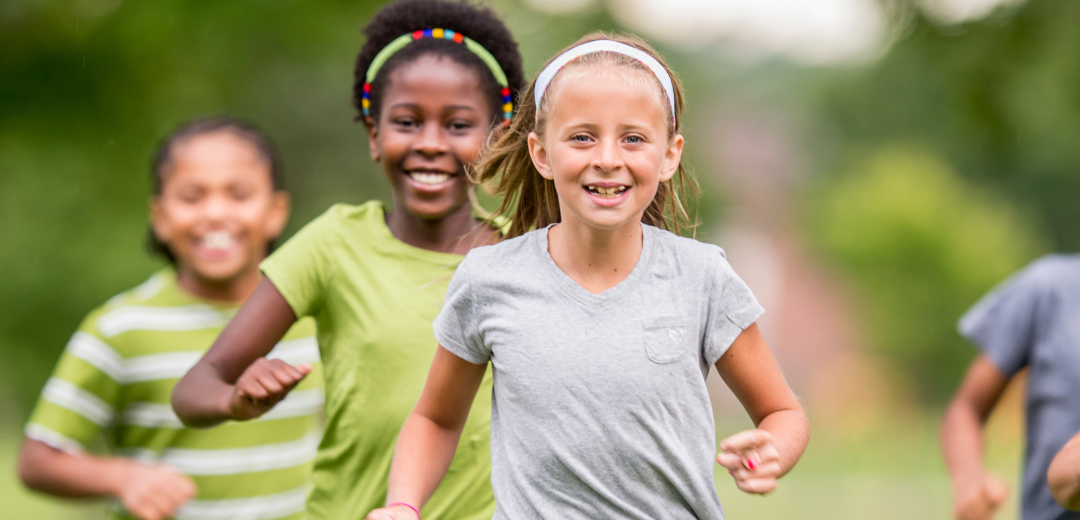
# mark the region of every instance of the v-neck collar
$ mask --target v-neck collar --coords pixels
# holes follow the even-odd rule
[[[603,304],[617,299],[630,292],[640,279],[647,268],[651,259],[654,242],[653,229],[649,226],[642,223],[642,250],[637,262],[627,277],[614,286],[597,294],[590,293],[569,276],[554,262],[549,252],[548,234],[554,223],[533,233],[534,237],[533,241],[536,246],[536,251],[549,274],[554,280],[569,296],[583,304],[592,307],[597,307]]]

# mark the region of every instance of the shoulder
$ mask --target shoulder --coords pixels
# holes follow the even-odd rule
[[[1080,280],[1080,254],[1050,254],[1039,258],[1029,264],[1015,276],[1017,281],[1047,290],[1060,287],[1062,283],[1075,283]]]
[[[521,262],[535,258],[535,233],[546,232],[546,228],[527,233],[520,236],[504,240],[496,244],[477,247],[468,252],[459,267],[459,272],[464,269],[465,271],[495,273],[513,270],[513,266],[521,267]]]
[[[732,271],[727,261],[725,251],[719,246],[699,241],[693,238],[683,237],[662,229],[645,225],[645,230],[655,242],[655,253],[659,257],[662,264],[670,264],[669,268],[683,271],[715,274],[715,273]]]
[[[369,201],[363,204],[357,205],[339,203],[332,206],[305,226],[305,229],[326,229],[324,230],[371,226],[375,223],[382,223],[383,209],[380,201]]]

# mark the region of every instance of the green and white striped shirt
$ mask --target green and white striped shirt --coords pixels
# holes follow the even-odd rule
[[[174,386],[208,349],[238,307],[198,299],[179,289],[172,269],[161,270],[140,286],[118,295],[88,315],[66,347],[26,427],[25,436],[69,452],[80,452],[101,444],[101,437],[113,453],[149,463],[162,462],[191,477],[199,489],[197,496],[178,511],[176,519],[302,519],[312,462],[320,439],[319,414],[324,400],[322,372],[312,319],[303,319],[293,327],[267,357],[282,359],[291,364],[312,363],[314,370],[276,407],[257,420],[200,430],[184,428],[171,408],[169,399]],[[113,518],[131,518],[117,506]]]

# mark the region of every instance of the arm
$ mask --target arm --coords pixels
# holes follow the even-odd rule
[[[294,368],[280,360],[268,360],[263,358],[285,334],[297,319],[287,301],[265,276],[250,299],[245,303],[219,336],[210,349],[178,383],[172,392],[172,406],[185,425],[191,427],[209,427],[230,419],[245,420],[262,415],[280,401],[312,368],[306,364]]]
[[[406,503],[420,509],[435,491],[450,465],[470,409],[485,372],[486,365],[469,363],[440,346],[437,351],[419,402],[404,424],[397,443],[390,473],[387,503]],[[367,516],[368,520],[413,520],[417,515],[403,505],[374,510]]]
[[[1080,432],[1072,438],[1052,460],[1047,477],[1049,486],[1056,501],[1065,508],[1073,511],[1080,510]]]
[[[171,517],[183,503],[195,496],[196,490],[194,483],[188,478],[163,465],[152,466],[139,464],[130,459],[115,457],[99,457],[86,454],[73,454],[62,451],[32,439],[24,439],[19,455],[18,466],[19,477],[28,488],[55,496],[69,498],[81,498],[111,496],[119,498],[127,510],[138,518],[145,520],[159,520]]]
[[[1004,503],[1008,495],[1007,486],[997,478],[987,474],[983,465],[983,425],[1001,396],[1009,380],[985,355],[980,355],[971,365],[959,389],[947,409],[940,428],[940,439],[945,461],[951,477],[954,496],[954,517],[964,520],[982,520],[991,518],[994,511]]]
[[[762,494],[775,490],[777,478],[787,473],[800,458],[808,443],[810,430],[807,418],[798,400],[786,382],[780,369],[755,323],[745,329],[716,363],[718,372],[749,414],[757,429],[738,433],[721,442],[721,452],[717,458],[718,463],[726,467],[735,479],[738,488],[746,492]]]

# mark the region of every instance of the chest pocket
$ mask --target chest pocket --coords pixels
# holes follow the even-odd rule
[[[672,363],[689,354],[689,340],[683,318],[675,316],[664,316],[646,319],[643,323],[644,329],[644,345],[648,358],[655,363],[662,364]]]

